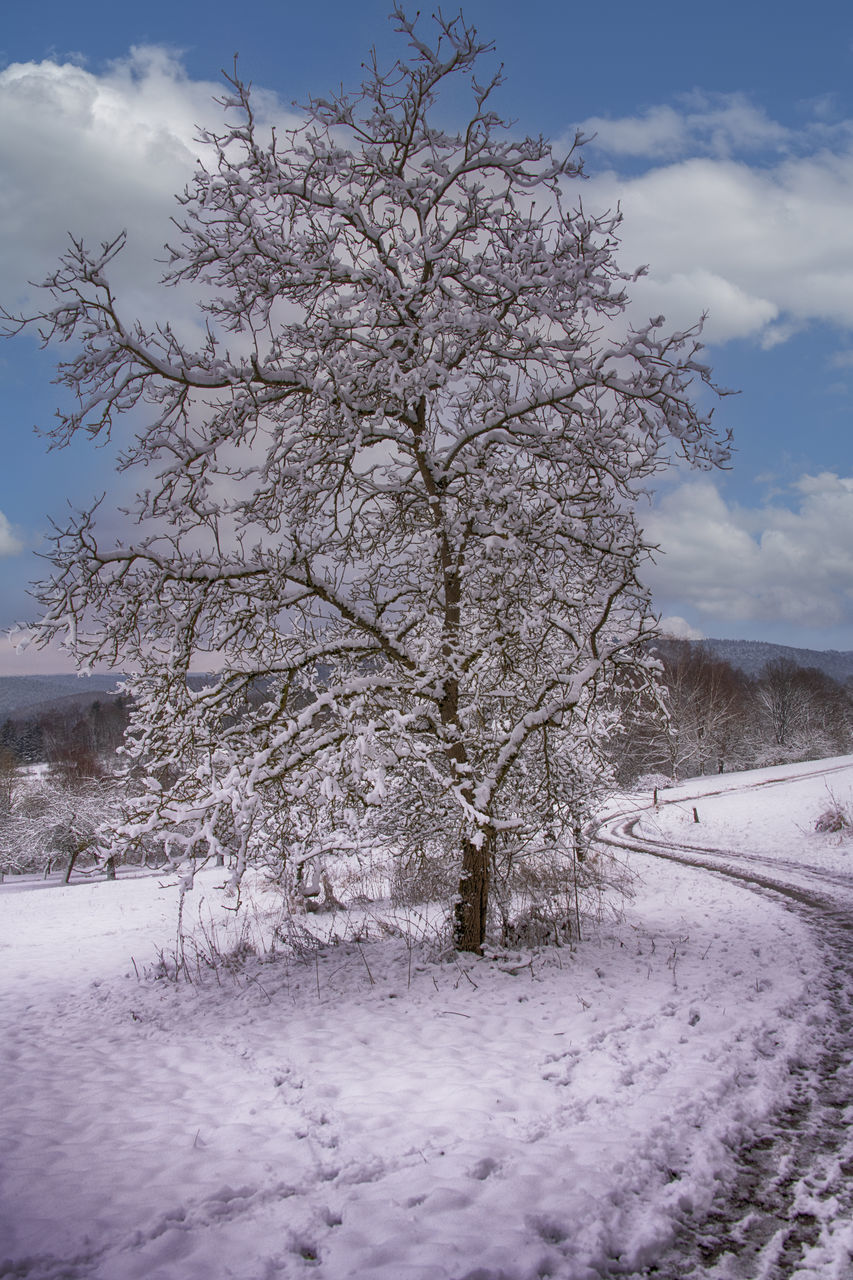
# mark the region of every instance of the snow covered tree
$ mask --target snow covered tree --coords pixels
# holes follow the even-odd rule
[[[149,783],[134,832],[169,825],[186,848],[236,852],[239,864],[272,829],[293,857],[354,848],[379,811],[405,836],[418,823],[459,863],[454,935],[459,947],[478,950],[484,938],[491,866],[498,847],[547,817],[555,842],[576,826],[568,797],[606,727],[598,695],[641,661],[653,624],[638,570],[647,551],[634,514],[638,493],[679,452],[700,466],[723,462],[728,449],[690,399],[692,382],[710,380],[694,332],[666,334],[660,318],[635,331],[625,321],[627,275],[614,262],[619,216],[591,216],[570,194],[581,172],[576,147],[560,155],[541,139],[515,139],[490,105],[501,76],[479,79],[476,63],[490,50],[463,21],[438,18],[432,46],[398,7],[392,17],[409,50],[387,73],[371,62],[359,92],[313,100],[293,132],[260,136],[247,86],[229,77],[223,130],[200,136],[209,158],[186,193],[166,280],[199,290],[203,338],[194,346],[166,322],[153,329],[125,319],[107,276],[124,236],[94,252],[77,240],[47,285],[53,300],[37,318],[43,338],[78,343],[58,375],[78,400],[52,433],[59,446],[82,431],[100,439],[129,422],[120,467],[145,475],[135,506],[136,534],[125,544],[101,545],[92,509],[79,516],[56,540],[53,576],[41,586],[40,644],[62,634],[81,665],[106,662],[136,671],[130,752],[148,768]],[[442,93],[458,104],[462,79],[473,104],[463,128],[451,128]],[[218,672],[204,690],[187,684],[189,666]]]
[[[801,669],[795,662],[786,658],[777,658],[765,664],[758,681],[758,699],[765,711],[774,742],[780,746],[789,746],[804,718],[806,700],[799,677]]]
[[[115,861],[109,847],[99,839],[99,828],[120,815],[120,794],[109,780],[72,784],[60,777],[45,776],[21,786],[13,806],[5,815],[0,814],[0,872],[44,871],[47,875],[55,864],[62,863],[66,884],[80,858],[105,865],[109,875],[114,878]]]

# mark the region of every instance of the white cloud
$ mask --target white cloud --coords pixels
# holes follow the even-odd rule
[[[689,481],[661,499],[644,523],[648,537],[662,548],[658,561],[645,575],[657,595],[670,601],[677,600],[716,620],[784,621],[817,627],[853,622],[853,478],[824,473],[803,476],[795,486],[789,506],[775,502],[754,510],[727,503],[712,480]]]
[[[12,528],[6,516],[0,511],[0,557],[6,557],[18,555],[23,549],[23,544],[13,533]]]
[[[692,640],[698,641],[705,638],[704,634],[679,615],[671,615],[660,619],[660,631],[662,635],[670,638]]]
[[[26,281],[44,279],[67,246],[70,231],[94,246],[127,227],[128,245],[112,272],[123,288],[129,311],[145,315],[151,307],[149,291],[160,275],[164,243],[178,236],[169,219],[179,211],[173,196],[190,181],[201,149],[195,140],[200,125],[221,128],[222,110],[212,99],[222,93],[223,85],[188,79],[176,55],[159,47],[138,48],[99,75],[72,63],[15,63],[0,71],[0,168],[4,175],[0,199],[0,297],[9,309],[26,308],[34,296]],[[272,94],[256,95],[259,118],[288,120]]]
[[[668,105],[655,105],[636,116],[616,118],[608,117],[589,117],[580,128],[585,135],[595,135],[597,145],[611,154],[647,158],[673,158],[687,154],[705,153],[724,156],[734,152],[769,148],[784,149],[791,143],[791,132],[773,120],[741,94],[708,94],[696,92],[682,98],[678,108]]]
[[[703,335],[706,341],[747,337],[758,334],[769,345],[774,345],[773,337],[782,330],[773,323],[779,318],[779,307],[769,299],[751,294],[732,280],[701,267],[687,271],[678,271],[664,277],[654,272],[633,287],[635,307],[642,305],[643,316],[665,314],[672,325],[682,327],[691,325],[701,316],[707,314]]]
[[[847,349],[836,352],[830,359],[830,366],[834,368],[843,369],[849,369],[853,368],[853,350]]]
[[[581,124],[581,132],[609,153],[619,155],[649,157],[673,156],[681,153],[685,144],[686,130],[684,116],[670,106],[663,105],[649,108],[639,116],[618,118],[590,117]]]
[[[614,170],[594,174],[581,193],[588,208],[624,208],[622,263],[629,268],[648,262],[651,274],[632,288],[632,317],[639,322],[663,312],[671,326],[686,327],[708,310],[707,341],[753,337],[770,347],[815,318],[853,327],[853,132],[849,122],[831,128],[818,121],[800,135],[781,126],[741,95],[692,95],[674,104],[654,105],[635,117],[588,119],[582,128],[598,134],[588,166],[591,173],[601,153],[647,162],[645,172],[623,175]],[[0,166],[5,180],[0,198],[0,299],[13,310],[33,306],[28,280],[43,278],[54,266],[72,230],[94,244],[127,226],[129,245],[112,272],[127,311],[148,320],[161,316],[164,306],[153,288],[165,240],[175,238],[173,197],[191,177],[200,149],[195,140],[199,125],[221,126],[222,109],[213,102],[222,85],[189,79],[173,51],[140,47],[99,75],[75,63],[17,63],[0,71]],[[286,126],[296,122],[273,94],[257,92],[260,118]],[[172,293],[168,305],[173,318],[182,305]]]
[[[612,156],[633,157],[633,173],[595,172],[596,151],[586,161],[591,177],[583,192],[585,207],[612,208],[619,204],[624,212],[621,259],[626,268],[649,264],[649,276],[632,287],[635,319],[663,312],[672,326],[686,327],[707,310],[706,338],[712,342],[752,336],[769,346],[784,340],[813,320],[853,329],[853,124],[846,122],[831,128],[817,123],[797,134],[776,124],[740,97],[713,100],[708,107],[655,107],[632,119],[587,121],[583,127],[599,131],[593,147]],[[636,173],[638,156],[647,162],[643,172]]]

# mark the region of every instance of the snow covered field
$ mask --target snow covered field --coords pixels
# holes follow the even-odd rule
[[[789,863],[794,867],[810,866],[824,870],[849,872],[853,887],[853,840],[837,834],[815,832],[815,823],[819,816],[835,805],[842,805],[853,819],[853,769],[847,767],[846,757],[787,766],[693,780],[659,793],[664,806],[644,816],[637,832],[695,847],[711,844],[717,848],[770,858],[776,863]],[[700,819],[698,825],[693,818],[694,806]],[[752,787],[754,783],[762,789],[758,794]]]
[[[799,916],[720,877],[636,856],[635,895],[573,950],[440,960],[397,937],[351,942],[302,958],[253,959],[189,984],[144,976],[175,947],[179,888],[154,878],[25,890],[13,883],[0,887],[0,1276],[24,1280],[268,1280],[318,1276],[319,1280],[580,1280],[638,1270],[660,1254],[681,1224],[701,1216],[730,1178],[737,1144],[748,1140],[792,1090],[791,1066],[810,1062],[828,1011],[817,943]],[[739,847],[844,871],[853,845],[810,831],[827,795],[822,777],[701,800],[699,826],[673,806],[646,820],[728,849]],[[203,952],[214,928],[224,949],[240,931],[211,871],[185,899],[184,922]],[[699,781],[682,794],[739,786],[743,776]],[[853,786],[852,762],[830,784],[840,798]],[[245,927],[260,936],[263,900]]]

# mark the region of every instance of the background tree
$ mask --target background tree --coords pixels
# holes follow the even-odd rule
[[[787,658],[778,658],[767,663],[756,680],[757,697],[763,719],[765,736],[770,742],[773,761],[791,758],[814,758],[848,750],[851,728],[850,699],[842,687],[830,677],[816,668],[804,668]]]
[[[0,727],[0,745],[10,751],[21,763],[32,763],[44,760],[47,756],[42,725],[35,719],[15,720],[7,718]]]
[[[117,818],[121,810],[121,797],[116,787],[108,781],[69,782],[65,777],[45,775],[20,786],[9,815],[0,822],[0,872],[43,871],[47,876],[56,864],[63,865],[65,882],[69,880],[77,864],[96,862],[105,866],[110,878],[115,875],[115,856],[99,835],[101,826]]]
[[[677,778],[720,769],[736,769],[844,754],[853,747],[853,704],[849,690],[820,669],[800,666],[786,658],[772,661],[753,677],[715,655],[709,644],[668,638],[654,641],[653,651],[660,663],[656,688],[639,689],[628,705],[619,706],[619,731],[612,736],[606,751],[620,785],[630,787],[643,775]]]
[[[11,813],[19,776],[19,765],[18,760],[14,753],[4,746],[0,746],[0,822],[8,818]]]
[[[853,703],[848,692],[833,678],[816,667],[801,668],[800,681],[805,697],[805,708],[803,730],[804,746],[814,758],[848,752],[853,735]]]
[[[120,465],[144,473],[132,543],[103,548],[88,510],[56,540],[53,577],[40,587],[42,644],[63,633],[78,660],[134,667],[131,754],[150,768],[150,783],[131,834],[169,824],[187,849],[220,851],[223,828],[242,863],[273,809],[323,850],[357,845],[376,810],[411,812],[425,794],[445,853],[458,865],[457,945],[478,950],[485,934],[491,868],[502,841],[524,839],[549,812],[556,834],[576,826],[561,776],[574,767],[574,797],[607,722],[600,695],[642,665],[653,623],[638,572],[647,550],[633,513],[637,495],[677,450],[697,464],[720,464],[728,452],[689,398],[693,379],[709,380],[694,333],[665,334],[658,318],[636,332],[624,324],[626,275],[614,263],[618,215],[592,216],[567,200],[581,165],[539,139],[514,140],[490,105],[500,77],[481,79],[475,65],[488,48],[463,21],[438,19],[434,47],[395,9],[410,54],[385,73],[372,63],[360,92],[311,101],[302,128],[260,138],[247,88],[234,77],[223,103],[232,124],[201,137],[210,159],[186,194],[168,282],[201,286],[204,339],[194,348],[166,322],[152,330],[124,319],[107,277],[123,236],[93,253],[77,240],[47,285],[54,301],[35,319],[44,337],[78,344],[58,375],[78,400],[53,432],[58,445],[82,431],[104,438],[126,417],[133,422]],[[439,95],[462,77],[473,104],[465,127],[451,130]],[[206,690],[188,686],[190,664],[222,668]],[[260,676],[270,693],[259,708],[248,696]]]
[[[12,811],[19,775],[19,769],[17,757],[7,748],[0,745],[0,883],[3,879],[6,867],[2,851],[7,840],[12,816]]]
[[[656,646],[663,665],[661,681],[666,693],[667,717],[664,728],[668,758],[667,771],[674,778],[743,767],[749,756],[753,695],[748,679],[726,662],[717,658],[703,645],[681,640],[669,640]]]

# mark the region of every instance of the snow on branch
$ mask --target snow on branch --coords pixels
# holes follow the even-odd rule
[[[433,38],[397,5],[391,17],[408,50],[387,72],[371,60],[359,91],[310,100],[300,127],[262,137],[246,84],[228,77],[223,131],[201,135],[206,158],[181,200],[165,283],[198,290],[200,342],[187,346],[167,320],[151,329],[126,318],[108,280],[124,234],[91,253],[78,238],[45,286],[48,301],[40,315],[4,318],[9,334],[33,325],[46,343],[70,344],[57,379],[76,398],[51,435],[58,446],[80,433],[121,436],[120,468],[139,478],[132,539],[101,546],[92,508],[56,535],[52,574],[39,588],[42,644],[61,633],[81,663],[108,662],[133,670],[135,710],[126,750],[151,779],[133,829],[167,828],[186,849],[230,842],[242,859],[272,840],[284,861],[328,846],[328,831],[441,842],[460,869],[457,939],[476,949],[486,927],[489,869],[504,833],[553,821],[603,778],[602,745],[618,712],[607,682],[618,667],[647,678],[643,644],[652,627],[639,569],[647,551],[632,508],[644,484],[679,450],[697,465],[724,465],[730,443],[694,405],[693,388],[712,381],[695,330],[667,335],[660,320],[618,337],[632,279],[614,261],[620,214],[591,215],[568,196],[582,169],[576,151],[559,158],[542,138],[517,138],[491,107],[503,73],[479,70],[492,51],[462,19],[434,18]],[[465,82],[472,108],[458,130],[447,128],[443,95]],[[203,692],[188,677],[198,668],[216,672]]]

